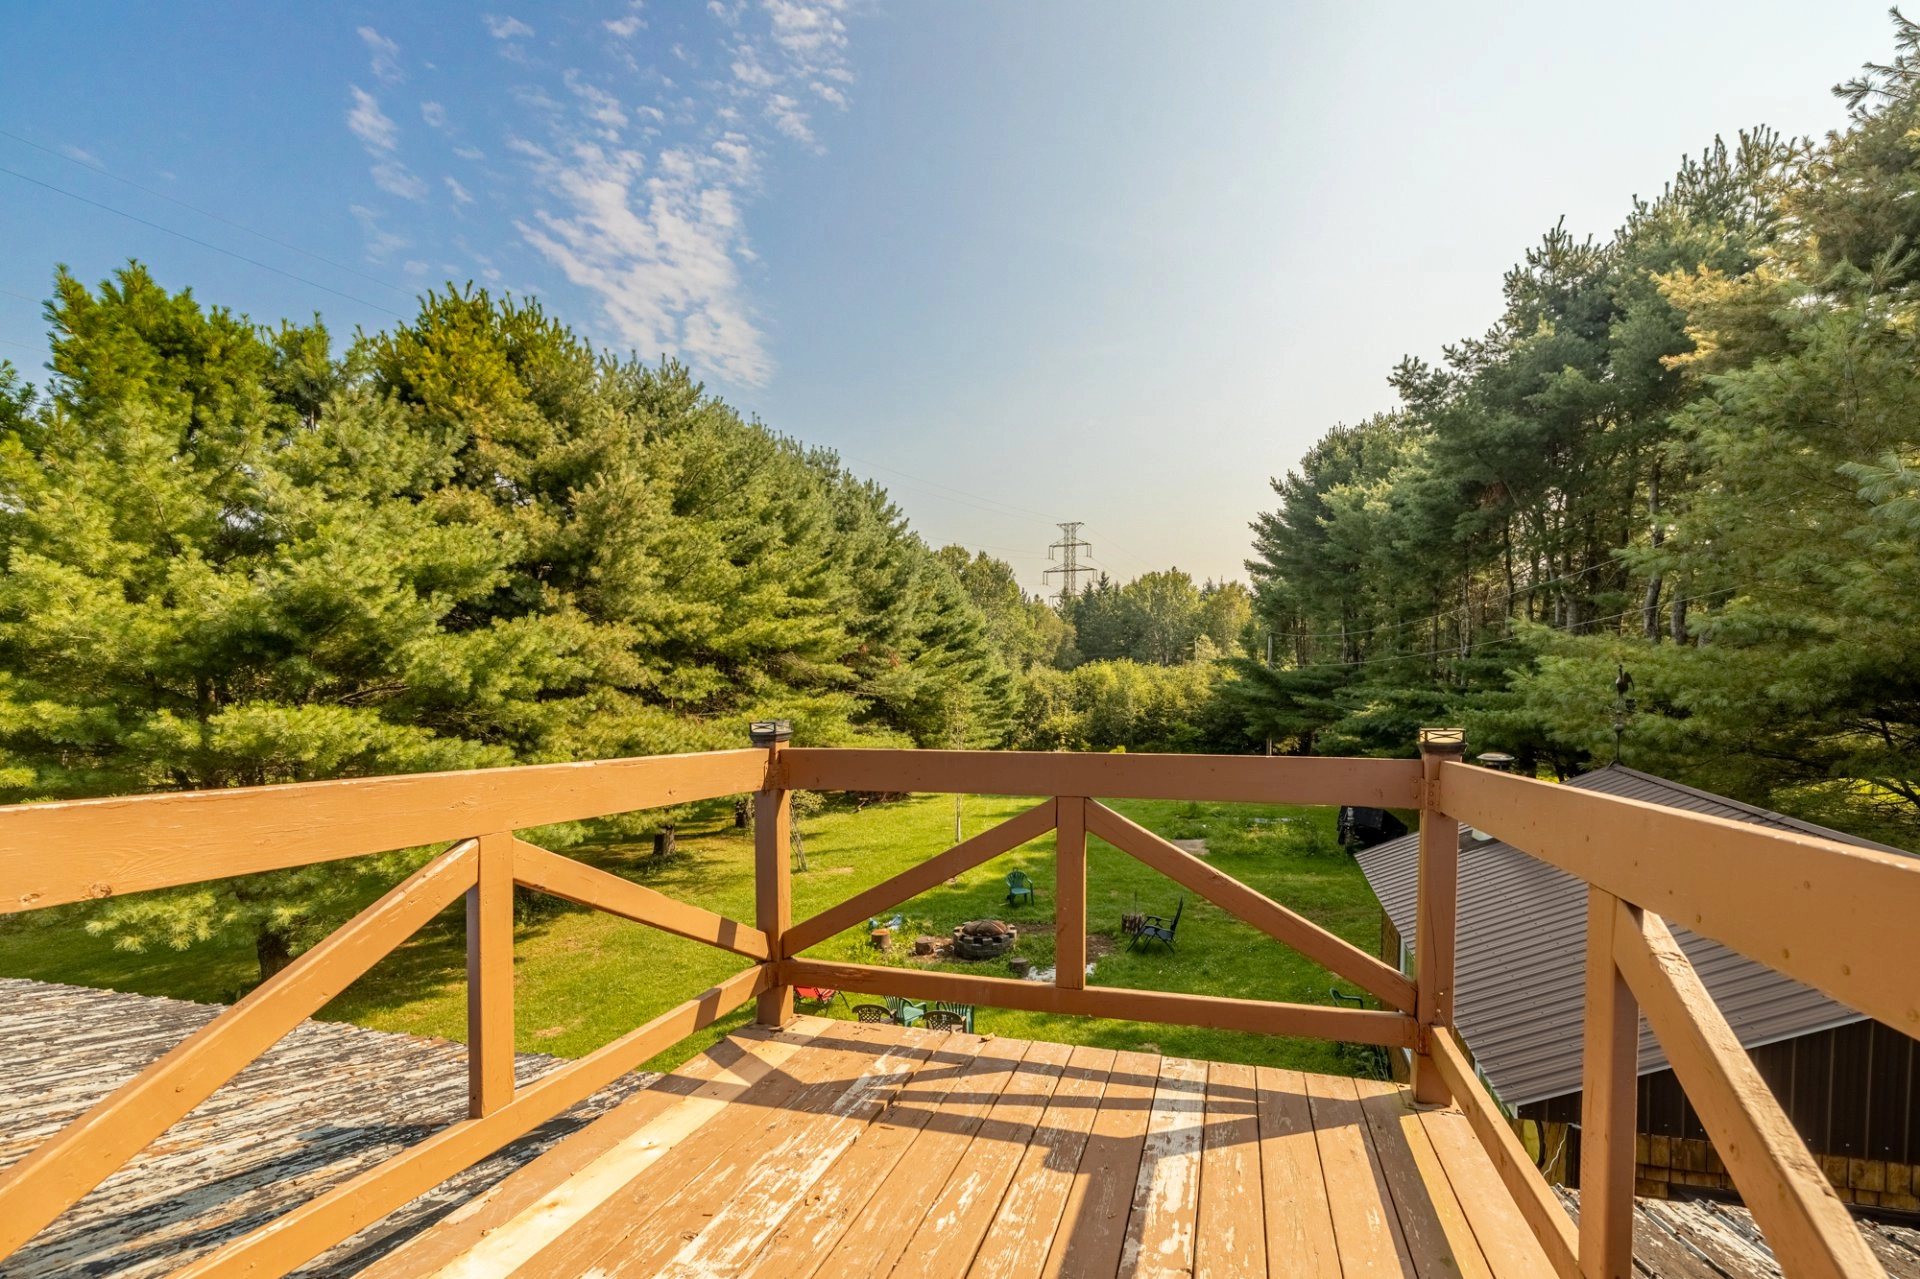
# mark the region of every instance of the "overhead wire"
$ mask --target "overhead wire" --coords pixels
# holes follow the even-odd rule
[[[0,173],[42,188],[231,258],[399,319],[406,319],[404,315],[380,304],[334,288],[213,243],[149,220],[10,168],[0,166]]]
[[[4,129],[0,129],[0,135],[35,150],[100,175],[284,249],[300,254],[328,266],[410,298],[414,291],[404,288],[308,249],[260,231],[213,211],[204,209],[161,191],[115,173],[101,165],[84,161],[76,157],[43,145]]]

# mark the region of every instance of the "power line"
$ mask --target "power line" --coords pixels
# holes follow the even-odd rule
[[[407,319],[404,315],[384,306],[325,285],[185,233],[173,229],[11,169],[0,166],[0,173],[43,188],[201,247],[367,307],[398,319]]]
[[[75,157],[42,145],[4,129],[0,129],[0,136],[128,186],[147,194],[277,246],[302,255],[333,268],[408,297],[414,292],[297,245],[259,231],[217,213],[201,208],[156,189],[116,174],[98,164],[90,164]]]
[[[987,496],[919,476],[840,450],[841,458],[896,475],[927,488],[941,490],[959,497],[946,500],[970,499],[968,504],[988,504],[1003,511],[1032,517],[1044,523],[1052,524],[1056,522],[1052,516]]]

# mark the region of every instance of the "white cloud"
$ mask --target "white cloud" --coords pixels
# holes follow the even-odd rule
[[[474,203],[474,198],[460,182],[451,176],[444,176],[443,181],[456,204],[465,205]]]
[[[630,14],[622,18],[603,22],[604,28],[618,38],[629,39],[646,26],[646,22],[637,14]]]
[[[408,246],[410,242],[403,236],[388,230],[382,226],[378,212],[361,204],[350,205],[350,211],[360,225],[364,239],[366,256],[372,261],[383,262],[393,253]]]
[[[789,95],[775,94],[768,99],[766,110],[769,117],[781,133],[803,144],[812,145],[815,140],[805,113],[799,110],[797,101]]]
[[[96,168],[101,167],[97,156],[93,153],[75,145],[69,144],[62,144],[61,151],[68,157],[80,163]]]
[[[568,70],[564,76],[565,85],[580,101],[582,114],[601,127],[602,135],[607,141],[618,141],[620,130],[628,126],[628,117],[620,102],[614,95],[585,81],[576,70]]]
[[[756,153],[747,139],[729,135],[703,151],[683,146],[663,151],[650,168],[643,154],[586,141],[552,152],[521,141],[515,148],[531,160],[545,188],[565,206],[563,214],[542,210],[517,225],[523,236],[575,284],[598,296],[612,331],[643,354],[676,354],[740,384],[759,385],[769,377],[772,366],[745,304],[737,260],[747,251],[737,192],[755,179]]]
[[[524,37],[530,37],[535,34],[532,27],[516,18],[508,16],[485,15],[483,21],[493,38],[504,41]]]
[[[397,161],[383,161],[374,165],[370,171],[377,187],[389,193],[413,201],[424,200],[428,191],[427,183],[405,165]]]
[[[445,107],[437,101],[423,101],[420,105],[420,111],[423,121],[430,127],[436,130],[444,130],[448,123],[448,114]]]
[[[375,162],[370,171],[376,186],[383,191],[413,201],[424,200],[428,184],[398,159],[399,132],[396,123],[384,113],[375,97],[356,86],[350,86],[352,104],[346,116],[348,126]]]
[[[398,60],[399,48],[397,43],[381,34],[371,26],[362,26],[357,29],[357,34],[369,50],[372,73],[381,83],[391,85],[401,82],[405,77]]]
[[[346,117],[349,128],[371,152],[393,152],[398,146],[398,130],[393,120],[383,112],[376,98],[355,85],[350,87],[352,103]]]
[[[483,152],[477,148],[469,146],[460,146],[454,148],[453,154],[460,158],[472,161],[478,161],[485,158]]]

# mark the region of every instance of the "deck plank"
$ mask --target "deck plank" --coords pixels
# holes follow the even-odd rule
[[[1037,1041],[1023,1060],[1014,1080],[989,1112],[962,1159],[908,1241],[895,1267],[895,1273],[915,1279],[958,1279],[966,1273],[988,1232],[1071,1055],[1071,1046]]]
[[[961,1085],[951,1092],[942,1108],[917,1135],[908,1152],[871,1199],[852,1230],[846,1231],[817,1272],[829,1276],[853,1275],[880,1276],[890,1272],[933,1199],[958,1164],[1002,1092],[1014,1083],[1021,1060],[1034,1045],[1024,1041],[994,1040],[986,1044],[971,1063]]]
[[[1264,1222],[1256,1072],[1253,1066],[1208,1062],[1199,1207],[1194,1270],[1195,1279],[1265,1279],[1269,1269]]]
[[[1306,1074],[1305,1079],[1343,1274],[1353,1279],[1415,1275],[1385,1178],[1377,1164],[1353,1079]]]
[[[1298,1279],[1340,1279],[1342,1271],[1304,1076],[1300,1072],[1263,1066],[1257,1068],[1262,1185],[1268,1257],[1286,1260],[1274,1269]]]
[[[1194,1260],[1194,1235],[1199,1196],[1202,1138],[1205,1122],[1206,1063],[1180,1058],[1162,1058],[1118,1274],[1122,1276],[1165,1277],[1190,1275]]]
[[[836,1049],[813,1042],[813,1050],[794,1055],[623,1184],[508,1272],[519,1279],[569,1279],[582,1274],[636,1231],[644,1230],[676,1189],[690,1185],[718,1161],[741,1146],[751,1151],[767,1123],[797,1101],[808,1089],[845,1089],[847,1060],[862,1047],[874,1048],[881,1042],[871,1029],[855,1023],[834,1023]]]
[[[1377,1163],[1387,1182],[1410,1258],[1420,1279],[1444,1279],[1455,1274],[1467,1279],[1492,1279],[1492,1272],[1475,1237],[1465,1211],[1451,1185],[1427,1135],[1401,1086],[1377,1080],[1353,1081],[1374,1146]]]
[[[1073,1049],[1063,1073],[1000,1206],[999,1212],[976,1254],[968,1279],[1000,1279],[1012,1275],[1039,1274],[1057,1235],[1116,1055],[1113,1050],[1081,1046]]]
[[[1419,1110],[1418,1116],[1446,1177],[1466,1213],[1469,1224],[1495,1279],[1526,1279],[1552,1273],[1551,1263],[1481,1146],[1466,1116],[1455,1108]]]
[[[1110,1279],[1116,1273],[1123,1250],[1158,1076],[1160,1058],[1137,1052],[1117,1052],[1089,1138],[1070,1188],[1054,1240],[1040,1273],[1042,1279]]]
[[[742,1277],[769,1276],[773,1279],[809,1279],[862,1212],[931,1119],[942,1111],[950,1095],[975,1086],[969,1081],[969,1068],[987,1040],[956,1032],[924,1062],[886,1111],[867,1128],[775,1227],[758,1252],[741,1271]]]
[[[666,1274],[705,1275],[738,1273],[779,1221],[889,1103],[917,1069],[947,1037],[947,1033],[906,1030],[890,1042],[882,1041],[864,1064],[848,1059],[837,1074],[855,1077],[831,1079],[805,1091],[767,1120],[751,1142],[741,1143],[690,1184],[673,1190],[643,1231],[635,1231],[595,1269],[610,1279],[647,1279]],[[833,1041],[825,1034],[815,1044]]]
[[[689,1134],[803,1048],[808,1039],[833,1022],[806,1017],[779,1034],[750,1027],[729,1037],[627,1100],[564,1143],[546,1152],[482,1196],[362,1272],[358,1279],[463,1279],[470,1275],[507,1272],[531,1255],[528,1244],[557,1236]]]

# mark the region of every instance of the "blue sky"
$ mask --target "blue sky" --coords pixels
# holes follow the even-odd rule
[[[45,356],[40,304],[56,261],[95,281],[135,256],[167,282],[265,321],[320,312],[339,337],[393,323],[420,290],[453,279],[534,296],[599,344],[686,359],[720,395],[779,430],[839,449],[853,469],[887,484],[927,538],[992,550],[1037,590],[1055,520],[1081,520],[1096,563],[1122,577],[1173,564],[1202,577],[1243,576],[1248,521],[1269,504],[1268,488],[1328,426],[1390,406],[1384,374],[1405,352],[1428,357],[1496,317],[1500,273],[1560,216],[1578,233],[1606,234],[1635,194],[1656,192],[1682,155],[1752,123],[1815,134],[1842,123],[1828,87],[1891,46],[1883,3],[1338,4],[928,3],[876,0],[333,5],[172,3],[82,4],[13,0],[0,23],[13,57],[0,96],[0,354],[38,378]]]

